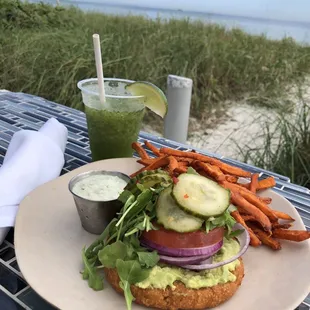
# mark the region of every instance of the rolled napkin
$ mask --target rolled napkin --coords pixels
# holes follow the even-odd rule
[[[66,145],[68,132],[66,127],[54,118],[50,118],[38,131],[26,130],[17,131],[13,136],[9,145],[4,159],[3,164],[0,168],[0,244],[3,242],[10,227],[14,226],[16,214],[20,203],[24,197],[37,187],[59,176],[64,164],[64,153]]]

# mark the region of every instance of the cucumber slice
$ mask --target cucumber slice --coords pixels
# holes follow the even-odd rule
[[[172,189],[169,187],[162,191],[159,197],[157,202],[156,209],[157,222],[162,225],[167,229],[174,230],[174,231],[182,233],[195,231],[201,228],[203,221],[202,219],[193,216],[188,214],[180,209],[180,208],[172,197],[171,194]]]
[[[213,216],[217,216],[223,213],[230,205],[230,191],[225,189],[215,182],[209,179],[199,175],[189,174],[181,174],[178,178],[178,183],[174,185],[172,195],[176,201],[185,212],[203,218],[207,218]]]

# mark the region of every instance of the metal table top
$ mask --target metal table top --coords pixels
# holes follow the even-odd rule
[[[54,117],[68,128],[68,141],[65,156],[65,164],[62,173],[65,173],[74,169],[91,161],[87,130],[85,116],[83,112],[28,94],[0,91],[0,166],[13,133],[21,129],[29,129],[36,130],[40,128],[50,117]],[[33,291],[23,278],[18,267],[14,250],[14,230],[12,228],[5,241],[0,247],[0,310],[19,310],[23,309],[46,310],[55,309]],[[275,191],[289,200],[295,206],[302,218],[308,230],[310,230],[310,190],[306,188],[290,183],[289,178],[231,159],[205,151],[195,149],[196,151],[219,158],[226,162],[246,169],[250,171],[259,173],[261,178],[272,175],[276,178],[276,184]],[[193,148],[176,142],[142,132],[139,134],[139,143],[147,140],[159,147],[163,146],[181,150],[188,150]],[[310,294],[301,306],[297,310],[310,310]]]

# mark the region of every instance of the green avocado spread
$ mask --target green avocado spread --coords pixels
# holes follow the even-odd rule
[[[163,265],[153,267],[148,278],[141,282],[134,284],[141,288],[155,288],[164,289],[169,286],[173,289],[175,288],[174,283],[176,281],[182,282],[187,288],[196,289],[215,286],[215,285],[235,281],[237,277],[232,273],[240,263],[240,260],[236,260],[231,263],[218,268],[196,272],[176,267],[170,267]],[[213,258],[213,262],[219,262],[230,258],[238,253],[240,249],[239,243],[233,239],[228,240],[224,238],[224,243],[221,249]]]

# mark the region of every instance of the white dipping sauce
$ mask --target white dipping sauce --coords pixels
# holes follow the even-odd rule
[[[84,178],[80,180],[73,186],[72,191],[77,195],[83,198],[96,201],[108,201],[117,199],[124,188],[127,184],[127,182],[117,176],[99,174],[97,175],[91,175]]]

